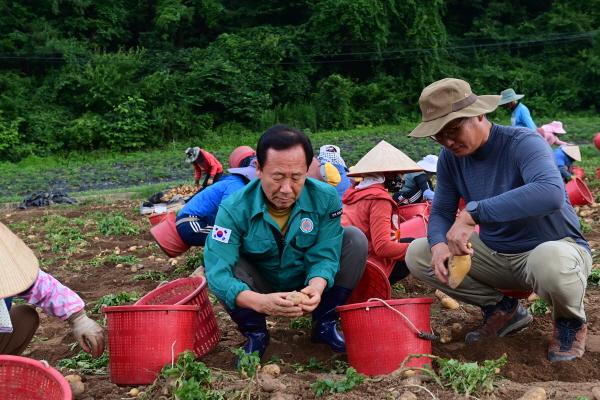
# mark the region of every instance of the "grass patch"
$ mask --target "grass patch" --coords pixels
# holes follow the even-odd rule
[[[184,161],[183,150],[194,143],[185,142],[171,142],[162,148],[126,153],[100,151],[80,153],[72,153],[43,158],[32,156],[17,163],[0,162],[0,202],[20,201],[24,195],[41,190],[62,189],[77,197],[113,193],[132,192],[136,198],[142,199],[166,188],[193,182],[193,171]],[[340,146],[342,154],[348,165],[354,164],[369,150],[381,140],[385,140],[400,149],[416,161],[427,154],[437,154],[440,149],[439,145],[429,140],[409,138],[407,134],[417,125],[418,121],[406,120],[398,124],[373,127],[360,127],[343,131],[307,132],[316,151],[322,144],[333,143]],[[583,161],[578,164],[583,166],[588,176],[594,176],[596,167],[600,164],[600,154],[591,144],[593,136],[600,124],[600,116],[580,113],[555,116],[548,118],[536,115],[536,122],[541,125],[555,119],[562,120],[568,133],[563,138],[581,145]],[[238,145],[249,145],[254,147],[261,132],[219,132],[207,134],[202,142],[209,143],[208,149],[218,157],[226,168],[229,153]],[[501,109],[490,115],[492,121],[503,124],[509,123],[509,115]],[[600,187],[600,180],[590,178],[589,183],[594,187]]]
[[[114,213],[106,215],[97,222],[98,230],[102,235],[108,236],[131,235],[137,235],[140,231],[139,227],[130,221],[120,213]]]
[[[162,272],[158,271],[147,271],[143,273],[135,275],[133,278],[134,281],[141,281],[145,280],[156,281],[164,281],[168,278],[166,274]]]

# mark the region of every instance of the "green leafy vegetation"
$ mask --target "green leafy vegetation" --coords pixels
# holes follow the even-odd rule
[[[176,276],[188,275],[197,269],[198,267],[203,266],[204,258],[203,250],[200,248],[192,248],[188,253],[183,263],[177,267],[173,273]]]
[[[107,236],[120,235],[135,235],[139,233],[140,229],[120,213],[112,213],[114,214],[109,214],[100,219],[97,223],[99,232],[103,235]]]
[[[250,354],[246,353],[243,348],[239,347],[241,348],[231,349],[238,359],[237,367],[243,377],[249,377],[251,378],[255,376],[260,366],[260,358],[257,351]]]
[[[109,359],[107,351],[97,358],[94,358],[89,354],[82,350],[80,350],[74,357],[58,360],[57,366],[61,368],[68,368],[77,370],[84,374],[104,375],[107,374],[107,368]]]
[[[132,280],[139,281],[145,280],[158,281],[163,281],[167,280],[167,276],[165,273],[158,271],[145,271],[144,273],[135,275]]]
[[[106,151],[138,151],[173,142],[215,143],[215,136],[242,144],[247,131],[258,131],[275,122],[285,121],[314,132],[417,121],[417,100],[423,86],[442,76],[459,76],[471,81],[477,94],[494,94],[511,85],[522,94],[539,125],[561,117],[572,139],[589,138],[588,126],[573,123],[561,113],[582,112],[592,116],[598,109],[598,55],[599,0],[578,4],[563,0],[512,3],[508,8],[499,0],[459,4],[434,0],[422,2],[361,2],[359,8],[353,0],[315,1],[308,7],[303,2],[262,2],[259,8],[252,2],[195,2],[161,1],[152,3],[110,0],[102,2],[55,2],[44,8],[33,2],[6,3],[0,16],[2,63],[0,70],[0,160],[17,161],[58,153],[99,149]],[[148,180],[142,169],[131,179]],[[97,171],[84,168],[78,172],[91,176]],[[37,182],[59,184],[64,179],[42,180]],[[506,118],[505,110],[499,110],[497,118]],[[22,182],[10,182],[12,189]]]
[[[132,265],[139,264],[140,260],[137,256],[133,255],[120,255],[112,253],[103,256],[101,255],[96,257],[90,260],[89,264],[93,266],[100,266],[109,264],[112,265],[122,264],[125,265]]]
[[[291,329],[297,329],[295,330],[306,329],[310,329],[312,325],[311,318],[306,316],[302,316],[302,317],[295,318],[290,321],[289,325]]]
[[[544,300],[540,298],[536,299],[535,299],[529,307],[529,310],[533,315],[540,316],[547,314],[549,311],[549,304]]]
[[[438,375],[444,386],[449,387],[457,393],[467,396],[476,395],[481,395],[487,393],[491,393],[494,389],[494,384],[499,378],[500,368],[504,366],[507,362],[507,356],[505,355],[496,360],[485,360],[480,364],[476,362],[462,362],[452,359],[434,358],[435,362],[439,367]]]
[[[590,275],[588,278],[588,284],[599,286],[600,286],[600,268],[593,268],[591,271]]]
[[[144,399],[151,399],[158,395],[158,382],[161,380],[166,380],[165,388],[174,399],[181,400],[225,400],[225,394],[210,387],[212,381],[211,370],[202,362],[196,361],[194,353],[190,351],[186,351],[179,355],[175,364],[165,366],[156,382],[149,388],[141,398]],[[168,394],[163,392],[162,395]]]
[[[587,233],[591,233],[592,231],[592,227],[589,223],[585,222],[581,217],[580,220],[581,232],[585,234]]]
[[[346,371],[344,379],[338,380],[327,379],[323,380],[318,380],[311,385],[311,388],[317,397],[327,394],[342,393],[350,391],[355,387],[363,383],[366,378],[362,375],[358,374],[355,369],[350,367]]]
[[[295,373],[301,373],[307,371],[326,371],[327,369],[325,365],[314,357],[310,357],[307,363],[294,363],[289,365],[294,369]]]
[[[107,306],[115,306],[133,303],[141,297],[136,293],[122,292],[118,294],[109,294],[103,296],[95,302],[95,305],[91,309],[91,313],[98,313],[102,307]]]

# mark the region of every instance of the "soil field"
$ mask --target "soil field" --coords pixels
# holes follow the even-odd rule
[[[159,280],[187,275],[194,266],[190,259],[199,255],[197,251],[174,260],[167,258],[152,240],[147,219],[138,213],[139,203],[123,201],[114,203],[92,204],[6,212],[0,215],[0,220],[9,226],[33,249],[40,259],[42,267],[81,295],[88,305],[88,313],[97,301],[105,295],[135,292],[141,296],[156,287]],[[514,335],[466,346],[463,341],[465,333],[478,325],[481,316],[478,308],[462,304],[458,310],[445,310],[435,298],[431,312],[432,328],[437,332],[456,323],[460,324],[448,343],[433,342],[433,355],[464,361],[482,361],[507,355],[508,361],[499,373],[504,377],[492,393],[477,396],[488,399],[516,399],[533,386],[543,387],[550,399],[594,399],[592,389],[600,385],[600,287],[590,284],[585,300],[589,324],[587,350],[583,358],[573,362],[551,363],[546,359],[546,348],[552,329],[550,314],[538,315],[529,328]],[[345,355],[333,354],[326,345],[315,345],[310,342],[310,328],[284,319],[270,319],[271,343],[262,361],[275,360],[281,368],[276,390],[269,392],[257,384],[253,390],[243,392],[249,399],[299,399],[316,397],[310,384],[326,378],[340,379],[344,376],[334,372],[347,361]],[[349,399],[421,399],[464,399],[447,387],[442,388],[432,380],[391,376],[368,380],[347,392],[329,395],[330,398]],[[241,377],[233,366],[234,356],[230,349],[238,347],[245,341],[218,303],[212,305],[223,336],[216,348],[202,359],[221,378],[217,384],[218,388],[239,397],[242,389],[247,389],[252,382]],[[60,359],[73,357],[79,351],[72,346],[74,341],[67,324],[57,319],[41,314],[41,325],[26,353],[29,357],[46,360],[55,367]],[[123,387],[112,384],[106,374],[97,375],[75,371],[83,377],[86,388],[80,399],[99,399],[116,400],[125,398],[132,387]],[[600,269],[600,209],[596,208],[585,219],[589,232],[585,234],[594,249],[594,266]],[[434,297],[431,290],[410,277],[402,282],[403,289],[394,291],[394,298]],[[102,219],[118,215],[129,224],[126,234],[112,234],[103,227]],[[91,313],[92,319],[102,320],[101,313]],[[140,391],[148,391],[147,387],[139,386]],[[64,375],[73,372],[62,368]],[[522,300],[528,307],[531,302]]]

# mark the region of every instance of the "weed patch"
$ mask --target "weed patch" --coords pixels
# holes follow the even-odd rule
[[[330,394],[348,392],[365,381],[365,377],[357,373],[355,369],[350,367],[346,371],[344,379],[340,380],[324,379],[326,380],[318,380],[310,385],[316,397],[322,396],[329,393]]]
[[[59,360],[57,364],[58,367],[63,368],[74,369],[79,371],[84,374],[104,375],[107,374],[107,368],[109,359],[107,351],[105,352],[98,358],[94,358],[89,354],[80,349],[79,353],[72,357]]]
[[[110,294],[102,296],[94,305],[91,310],[92,313],[98,313],[102,307],[107,306],[115,306],[132,303],[138,300],[141,297],[136,293],[122,292],[118,294]]]
[[[140,229],[120,213],[116,213],[114,214],[110,214],[104,217],[97,222],[99,232],[105,236],[130,235],[135,235],[139,233]]]

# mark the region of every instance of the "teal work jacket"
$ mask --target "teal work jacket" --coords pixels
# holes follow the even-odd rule
[[[290,291],[305,287],[313,277],[320,277],[326,280],[328,287],[332,287],[336,273],[339,271],[343,232],[340,222],[342,205],[335,189],[329,185],[311,178],[307,178],[301,193],[291,210],[287,233],[283,236],[278,225],[268,213],[265,197],[259,180],[254,180],[243,189],[233,194],[220,205],[212,233],[207,238],[204,257],[206,276],[210,290],[231,309],[236,308],[236,298],[240,292],[251,289],[246,283],[235,277],[233,271],[241,256],[256,268],[275,291]]]

